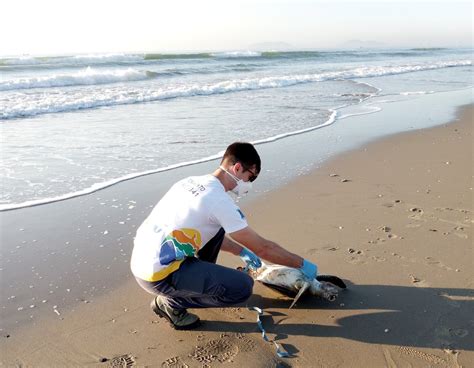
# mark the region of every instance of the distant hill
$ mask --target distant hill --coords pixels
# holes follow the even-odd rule
[[[261,43],[256,43],[248,46],[249,50],[258,51],[272,51],[274,50],[279,51],[283,51],[294,50],[295,48],[290,44],[283,42],[263,42]]]

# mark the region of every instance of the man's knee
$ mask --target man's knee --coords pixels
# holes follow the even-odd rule
[[[241,275],[244,276],[239,284],[239,296],[237,301],[236,299],[236,303],[240,303],[245,301],[252,295],[253,291],[254,280],[249,276],[245,274]]]
[[[246,280],[245,286],[246,284],[246,290],[248,294],[248,298],[249,297],[252,295],[253,291],[254,282],[253,278],[247,275]]]

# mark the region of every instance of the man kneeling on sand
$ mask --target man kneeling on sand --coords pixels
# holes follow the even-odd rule
[[[253,144],[236,142],[228,147],[218,168],[211,174],[186,178],[175,183],[158,203],[137,231],[131,261],[131,269],[140,286],[150,293],[156,295],[151,304],[153,311],[161,317],[166,318],[174,329],[190,329],[199,325],[199,317],[194,314],[187,312],[187,308],[226,307],[235,305],[245,301],[252,295],[253,279],[243,272],[216,264],[219,251],[223,250],[239,256],[251,267],[257,270],[261,265],[260,257],[270,262],[300,269],[309,279],[315,279],[318,266],[286,250],[276,243],[262,237],[248,225],[244,214],[227,193],[229,190],[240,196],[246,194],[261,171],[261,160]]]

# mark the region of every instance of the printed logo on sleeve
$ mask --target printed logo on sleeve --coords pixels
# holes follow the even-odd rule
[[[245,215],[243,213],[240,209],[237,209],[237,212],[240,214],[241,218],[241,219],[245,219]]]

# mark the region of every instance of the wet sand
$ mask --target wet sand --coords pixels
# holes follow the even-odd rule
[[[53,249],[42,267],[19,269],[17,273],[45,275],[45,283],[52,295],[32,302],[34,306],[25,316],[35,313],[34,322],[1,331],[1,359],[4,366],[94,366],[233,367],[293,366],[298,367],[427,367],[468,367],[474,365],[474,281],[472,243],[473,209],[473,106],[463,109],[458,121],[434,128],[398,134],[336,157],[308,175],[298,178],[289,185],[261,196],[243,208],[253,228],[297,253],[317,263],[322,274],[335,274],[347,280],[349,288],[333,303],[306,296],[292,310],[288,310],[291,300],[257,284],[248,305],[264,308],[263,322],[270,339],[278,342],[291,354],[292,358],[277,358],[273,344],[261,340],[254,313],[242,307],[197,311],[204,323],[195,331],[176,332],[149,310],[150,296],[140,289],[131,276],[127,277],[128,247],[120,248],[111,270],[98,251],[94,273],[76,276],[86,290],[81,301],[76,297],[64,301],[64,311],[54,299],[56,280],[47,280],[47,269],[51,267],[71,267],[71,279],[75,278],[73,266],[61,263],[62,254]],[[75,246],[78,263],[84,262],[83,255],[110,233],[117,234],[114,228],[104,228],[98,219],[113,215],[109,206],[88,207],[90,218],[80,217],[86,199],[75,201],[78,215],[74,227],[61,231],[77,231],[69,240]],[[120,245],[130,241],[139,216],[132,215],[140,206],[140,214],[146,213],[152,204],[135,203],[122,192],[121,203],[114,211],[121,214],[124,224],[116,223],[115,227],[126,229]],[[64,214],[59,210],[30,224],[24,233],[41,234],[41,226],[60,222]],[[219,262],[232,267],[240,265],[238,258],[223,253]],[[62,239],[66,235],[50,226],[43,230],[45,236]],[[77,232],[90,226],[98,233],[86,239]],[[93,289],[104,286],[110,291],[95,299]],[[34,258],[34,243],[44,243],[41,238],[28,240]],[[12,220],[4,226],[21,226]],[[30,209],[30,217],[39,209]],[[128,280],[120,285],[114,280]],[[2,290],[10,288],[2,282]]]

